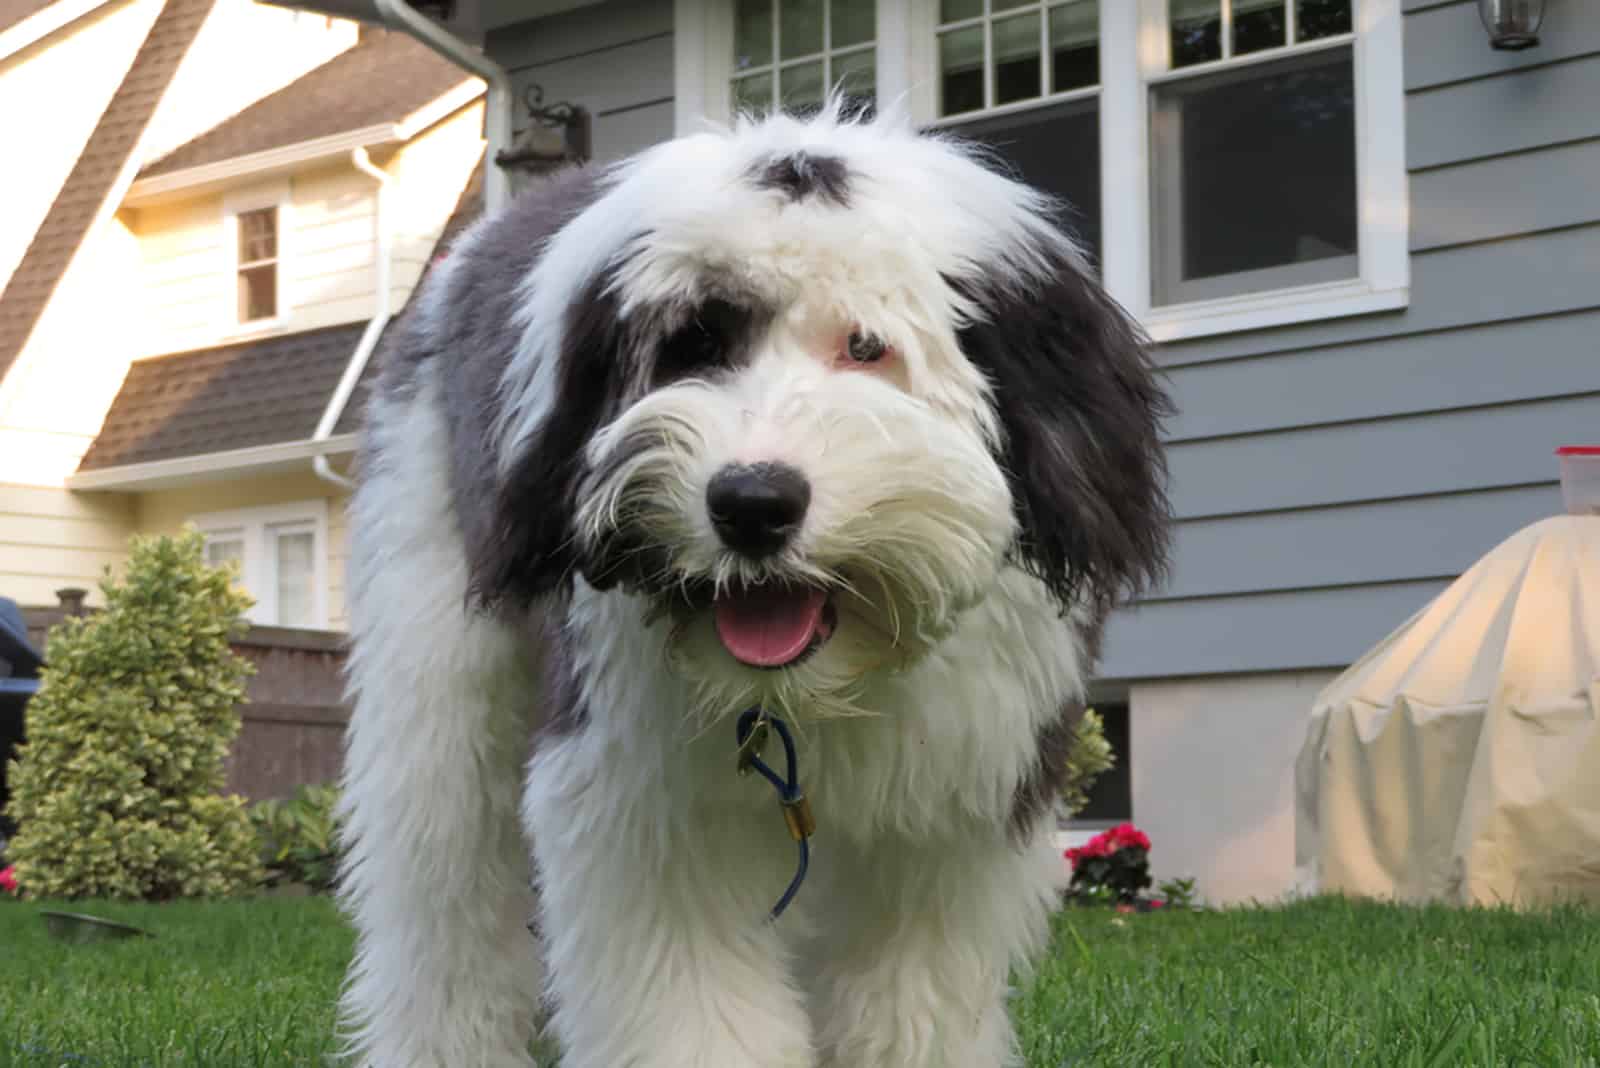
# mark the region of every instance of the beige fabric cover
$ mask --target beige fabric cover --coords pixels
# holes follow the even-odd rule
[[[1600,902],[1600,545],[1600,517],[1563,516],[1536,523],[1506,541],[1318,694],[1296,768],[1296,855],[1299,889],[1408,900],[1529,905],[1576,898]]]

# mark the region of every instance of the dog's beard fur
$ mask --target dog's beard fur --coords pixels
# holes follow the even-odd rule
[[[596,437],[588,452],[590,475],[581,492],[577,539],[595,582],[616,583],[639,598],[641,614],[670,628],[672,662],[692,687],[694,714],[709,722],[758,702],[795,718],[857,715],[868,711],[858,700],[872,672],[904,668],[948,635],[960,613],[991,589],[1015,533],[1010,494],[981,430],[866,373],[830,373],[803,356],[771,349],[747,367],[718,377],[680,382],[648,394]],[[711,597],[734,586],[801,585],[826,589],[837,620],[828,639],[805,660],[778,670],[753,669],[735,661],[717,638],[710,614]],[[707,482],[724,464],[778,458],[802,471],[812,486],[812,503],[798,536],[776,556],[754,561],[726,550],[711,526],[705,501]]]

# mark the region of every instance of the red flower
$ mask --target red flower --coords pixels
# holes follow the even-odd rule
[[[1112,856],[1116,849],[1106,835],[1102,834],[1094,837],[1082,847],[1065,850],[1066,859],[1071,862],[1075,869],[1082,860]]]
[[[1147,835],[1131,823],[1123,823],[1113,828],[1106,834],[1112,843],[1113,851],[1125,848],[1136,848],[1148,851],[1151,847],[1151,842]]]
[[[15,865],[0,869],[0,890],[14,894],[18,893],[18,883],[15,872]]]
[[[1065,850],[1064,855],[1076,871],[1082,861],[1095,858],[1109,858],[1124,850],[1140,850],[1148,852],[1152,846],[1149,837],[1131,823],[1123,823],[1096,835],[1082,846]]]

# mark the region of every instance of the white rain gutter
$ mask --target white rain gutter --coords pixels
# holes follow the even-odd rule
[[[376,267],[376,298],[374,312],[359,340],[310,439],[314,445],[327,441],[332,435],[349,401],[392,314],[392,236],[386,195],[392,176],[372,163],[365,147],[357,147],[350,152],[352,165],[378,182],[375,204],[375,223],[377,234]],[[322,479],[348,490],[355,489],[352,481],[334,471],[325,452],[317,451],[312,462],[313,470]]]
[[[509,176],[496,162],[497,155],[511,145],[513,101],[510,76],[504,68],[412,8],[402,0],[373,0],[376,9],[387,24],[409,34],[450,61],[482,78],[487,86],[485,124],[485,213],[495,212],[509,200]]]

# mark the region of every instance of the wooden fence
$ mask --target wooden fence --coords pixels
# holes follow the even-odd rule
[[[248,683],[248,700],[240,706],[242,728],[227,760],[228,790],[252,800],[289,796],[301,784],[331,782],[337,778],[342,758],[342,739],[349,712],[342,700],[345,635],[335,632],[253,625],[234,645],[234,650],[254,664],[257,670]],[[23,609],[32,643],[43,651],[47,630],[70,614],[85,612],[79,590],[62,590],[58,606]]]

